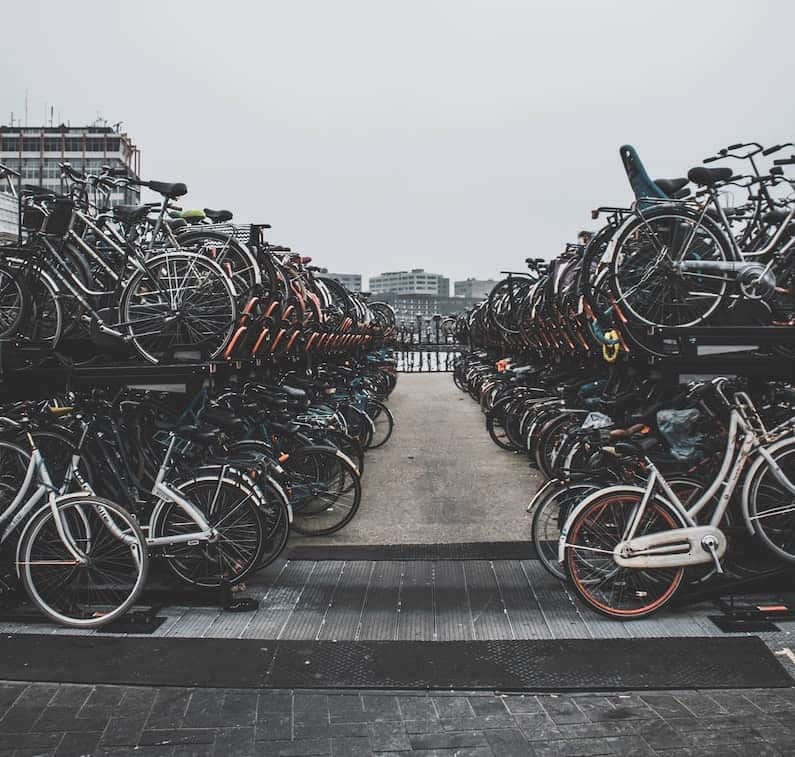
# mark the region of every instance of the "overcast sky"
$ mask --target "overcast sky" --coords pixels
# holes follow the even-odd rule
[[[292,245],[334,271],[365,273],[421,267],[457,278],[495,276],[500,269],[516,269],[527,256],[553,257],[580,229],[592,227],[588,210],[598,204],[627,203],[631,195],[617,154],[620,144],[633,143],[653,176],[680,176],[712,151],[731,142],[754,139],[767,144],[795,139],[795,100],[793,96],[795,3],[769,1],[564,2],[432,0],[212,1],[44,2],[5,3],[3,55],[0,59],[0,119],[23,116],[25,89],[29,90],[29,125],[40,125],[50,104],[73,125],[91,123],[99,113],[111,123],[119,121],[141,149],[143,178],[186,182],[190,190],[186,205],[232,208],[238,219],[273,223],[272,241]]]

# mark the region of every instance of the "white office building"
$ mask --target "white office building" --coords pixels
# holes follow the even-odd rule
[[[75,127],[62,124],[58,126],[0,126],[0,162],[21,174],[21,184],[39,186],[57,193],[63,193],[66,188],[58,163],[67,162],[74,168],[84,173],[98,174],[103,166],[108,165],[138,179],[140,168],[140,151],[127,134],[109,126],[87,126]],[[139,202],[140,191],[136,186],[113,192],[110,198],[110,204],[135,204]]]
[[[450,289],[450,279],[441,275],[427,272],[423,269],[413,269],[409,271],[387,272],[370,278],[369,285],[370,292],[374,295],[390,293],[399,294],[418,294],[435,295],[448,298]]]

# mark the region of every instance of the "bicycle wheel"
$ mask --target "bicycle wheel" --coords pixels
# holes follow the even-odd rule
[[[766,547],[780,558],[789,562],[795,562],[795,498],[778,479],[769,464],[765,464],[757,470],[747,489],[749,518],[754,527],[756,534]],[[781,471],[791,482],[795,482],[795,443],[770,453]]]
[[[20,275],[0,265],[0,337],[8,337],[15,336],[18,328],[23,321],[30,298],[26,289],[20,280]]]
[[[499,447],[505,450],[512,451],[517,451],[519,448],[512,442],[508,436],[505,428],[506,422],[506,402],[498,405],[486,415],[486,429],[493,442]]]
[[[197,508],[201,511],[208,523],[218,534],[214,541],[193,540],[188,543],[170,545],[164,549],[168,567],[186,584],[208,588],[217,588],[225,581],[232,584],[240,582],[256,567],[264,545],[264,520],[260,511],[258,495],[236,478],[209,475],[196,477],[178,484],[175,488]],[[182,535],[198,532],[198,526],[177,503],[167,502],[157,518],[156,534],[161,537]]]
[[[122,293],[120,308],[122,323],[135,347],[144,358],[154,364],[167,359],[180,359],[215,358],[223,351],[231,338],[237,317],[236,294],[228,277],[220,267],[208,258],[188,253],[166,253],[147,261],[147,271],[141,270],[133,275]]]
[[[564,581],[568,579],[563,565],[558,560],[558,547],[561,529],[573,508],[587,496],[598,491],[599,486],[595,484],[583,483],[585,484],[567,485],[561,484],[559,488],[552,490],[546,498],[536,506],[532,522],[532,539],[538,557],[544,568],[556,578]]]
[[[289,458],[283,465],[287,475],[289,495],[294,515],[293,528],[300,533],[307,535],[326,535],[338,531],[350,522],[357,512],[361,499],[361,484],[354,465],[343,453],[323,447],[305,447],[292,452]]]
[[[229,232],[204,230],[200,227],[186,230],[178,235],[178,241],[182,248],[210,258],[224,270],[233,282],[238,296],[247,297],[262,281],[262,273],[255,256],[242,244],[234,238],[231,227]]]
[[[289,537],[290,523],[288,512],[289,501],[284,491],[274,481],[261,479],[258,484],[265,494],[268,505],[268,514],[265,519],[268,527],[268,534],[264,541],[263,548],[257,563],[257,571],[277,559],[286,546]],[[275,513],[275,519],[270,513]]]
[[[617,619],[636,619],[648,616],[662,608],[674,596],[682,581],[685,572],[683,567],[643,569],[618,566],[613,557],[613,549],[620,543],[636,515],[644,493],[638,490],[611,489],[601,495],[596,495],[568,525],[565,554],[565,567],[573,588],[587,605],[601,614]],[[678,528],[682,525],[669,506],[655,498],[646,505],[635,534],[639,536]]]
[[[365,411],[373,424],[374,430],[369,449],[374,449],[380,447],[388,441],[392,434],[394,426],[394,419],[391,412],[383,402],[375,399],[367,399]]]
[[[683,209],[662,208],[655,211],[646,212],[642,218],[634,218],[625,225],[616,241],[611,270],[611,287],[621,311],[632,320],[645,326],[686,328],[704,323],[720,308],[726,297],[728,285],[727,274],[708,270],[684,269],[681,264],[712,263],[733,260],[732,251],[720,228],[705,217],[701,218]]]
[[[145,539],[135,519],[119,505],[97,497],[80,495],[58,499],[56,506],[61,523],[71,536],[78,551],[87,557],[85,564],[78,562],[61,539],[53,509],[49,506],[42,508],[32,519],[23,533],[18,549],[18,563],[22,583],[32,602],[49,618],[66,626],[84,628],[96,628],[119,618],[133,605],[145,583],[148,565],[148,555]]]

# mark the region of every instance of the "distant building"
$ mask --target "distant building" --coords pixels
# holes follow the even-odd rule
[[[388,303],[394,309],[398,325],[415,325],[418,314],[424,320],[429,319],[436,315],[446,316],[461,313],[466,309],[480,302],[482,298],[453,297],[422,294],[372,293],[369,301],[382,301]]]
[[[362,291],[362,274],[346,274],[327,272],[323,272],[322,276],[330,278],[339,282],[349,290],[358,293]]]
[[[21,184],[40,186],[55,193],[62,193],[66,188],[58,163],[69,162],[73,168],[84,173],[98,174],[104,165],[108,165],[134,178],[139,178],[140,164],[140,151],[127,134],[108,126],[88,126],[74,127],[61,124],[60,126],[0,126],[0,162],[21,174]],[[114,191],[110,197],[110,204],[138,204],[141,190],[137,187],[129,187],[123,190]]]
[[[370,292],[376,296],[388,293],[397,294],[411,294],[434,295],[442,297],[449,297],[450,287],[450,279],[441,275],[429,273],[422,269],[413,269],[409,271],[387,272],[370,278],[369,285]]]
[[[497,281],[492,279],[482,280],[474,278],[467,278],[466,280],[454,282],[454,294],[456,297],[483,298],[487,297],[490,292],[497,283]]]

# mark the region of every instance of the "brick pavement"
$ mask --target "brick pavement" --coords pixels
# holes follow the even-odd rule
[[[795,689],[652,692],[620,694],[535,695],[319,692],[160,688],[0,682],[0,757],[35,755],[126,755],[147,756],[256,755],[409,756],[509,757],[516,755],[555,757],[610,754],[679,757],[702,755],[788,755],[795,752]]]

